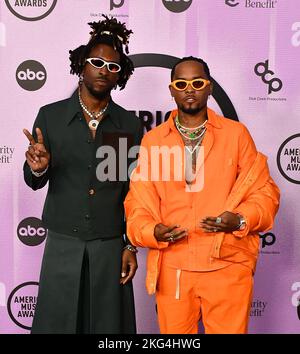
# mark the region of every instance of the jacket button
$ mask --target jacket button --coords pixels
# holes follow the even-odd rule
[[[86,214],[88,215],[85,215],[85,219],[88,220],[90,219],[90,215]]]
[[[88,145],[89,144],[92,142],[89,138],[87,141]]]
[[[90,189],[89,191],[89,195],[94,195],[95,194],[95,190],[94,189]]]
[[[88,169],[91,169],[92,166],[90,165],[88,165]]]
[[[78,230],[79,229],[75,228],[74,227],[73,232],[78,232]]]

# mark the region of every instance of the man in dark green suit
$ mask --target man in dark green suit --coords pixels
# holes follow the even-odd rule
[[[126,239],[123,202],[128,190],[129,178],[127,173],[136,158],[132,152],[135,146],[139,146],[142,135],[142,128],[138,118],[112,101],[111,90],[118,86],[123,89],[133,71],[133,65],[123,49],[128,53],[128,39],[131,31],[114,18],[105,17],[103,21],[89,23],[92,29],[90,41],[70,52],[71,73],[80,76],[79,87],[70,98],[44,106],[40,110],[34,124],[32,135],[24,128],[24,132],[30,143],[26,155],[24,170],[25,182],[34,190],[40,189],[48,183],[48,191],[43,212],[43,221],[48,230],[48,234],[43,258],[37,304],[31,333],[136,333],[133,291],[131,281],[137,269],[136,250]],[[113,155],[105,159],[107,150]]]

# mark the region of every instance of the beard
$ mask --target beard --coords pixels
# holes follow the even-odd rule
[[[111,90],[114,88],[111,86],[110,85],[100,90],[95,89],[93,85],[85,83],[85,85],[90,94],[99,100],[102,100],[110,96]]]
[[[187,107],[183,104],[179,104],[181,105],[178,105],[178,107],[181,111],[185,113],[194,116],[192,115],[196,115],[202,111],[206,106],[206,105],[194,107],[191,106]]]

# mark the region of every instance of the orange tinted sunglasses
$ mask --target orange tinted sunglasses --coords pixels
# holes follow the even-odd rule
[[[194,90],[201,90],[205,88],[206,86],[210,84],[210,80],[203,79],[201,78],[196,78],[198,79],[191,80],[187,80],[181,79],[175,80],[171,82],[171,86],[175,89],[179,91],[183,91],[187,89],[188,85],[190,84]]]

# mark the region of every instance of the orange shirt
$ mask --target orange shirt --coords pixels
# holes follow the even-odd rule
[[[208,121],[206,125],[207,129],[202,144],[204,151],[204,162],[197,173],[202,176],[197,183],[203,183],[203,187],[196,191],[191,191],[187,188],[183,173],[183,179],[178,181],[172,179],[168,181],[144,181],[144,191],[158,207],[156,220],[141,208],[132,209],[130,219],[135,223],[134,227],[130,226],[127,233],[129,237],[134,244],[152,248],[160,248],[163,252],[162,261],[173,267],[193,271],[204,271],[222,268],[229,264],[227,261],[210,257],[215,238],[215,234],[204,233],[199,225],[202,218],[208,216],[217,216],[226,210],[225,205],[232,188],[240,173],[249,170],[257,155],[256,147],[246,127],[241,123],[219,116],[212,110],[208,108]],[[174,124],[174,118],[177,114],[177,110],[174,110],[167,121],[146,134],[142,141],[138,167],[133,173],[132,178],[141,171],[141,164],[144,160],[142,148],[146,150],[150,156],[151,147],[155,146],[180,147],[184,152],[184,145],[181,137]],[[188,228],[188,237],[176,243],[157,242],[153,234],[154,228],[158,222],[168,225],[179,224],[181,228]],[[232,212],[239,212],[245,216],[248,226],[244,231],[233,233],[237,236],[241,237],[255,227],[258,215],[249,220],[242,205]],[[134,242],[142,239],[143,233],[147,233],[147,239],[151,239],[151,243]],[[170,177],[174,176],[174,164],[170,163]],[[148,162],[149,170],[154,163],[150,158]],[[159,170],[163,165],[163,161],[160,157]]]

